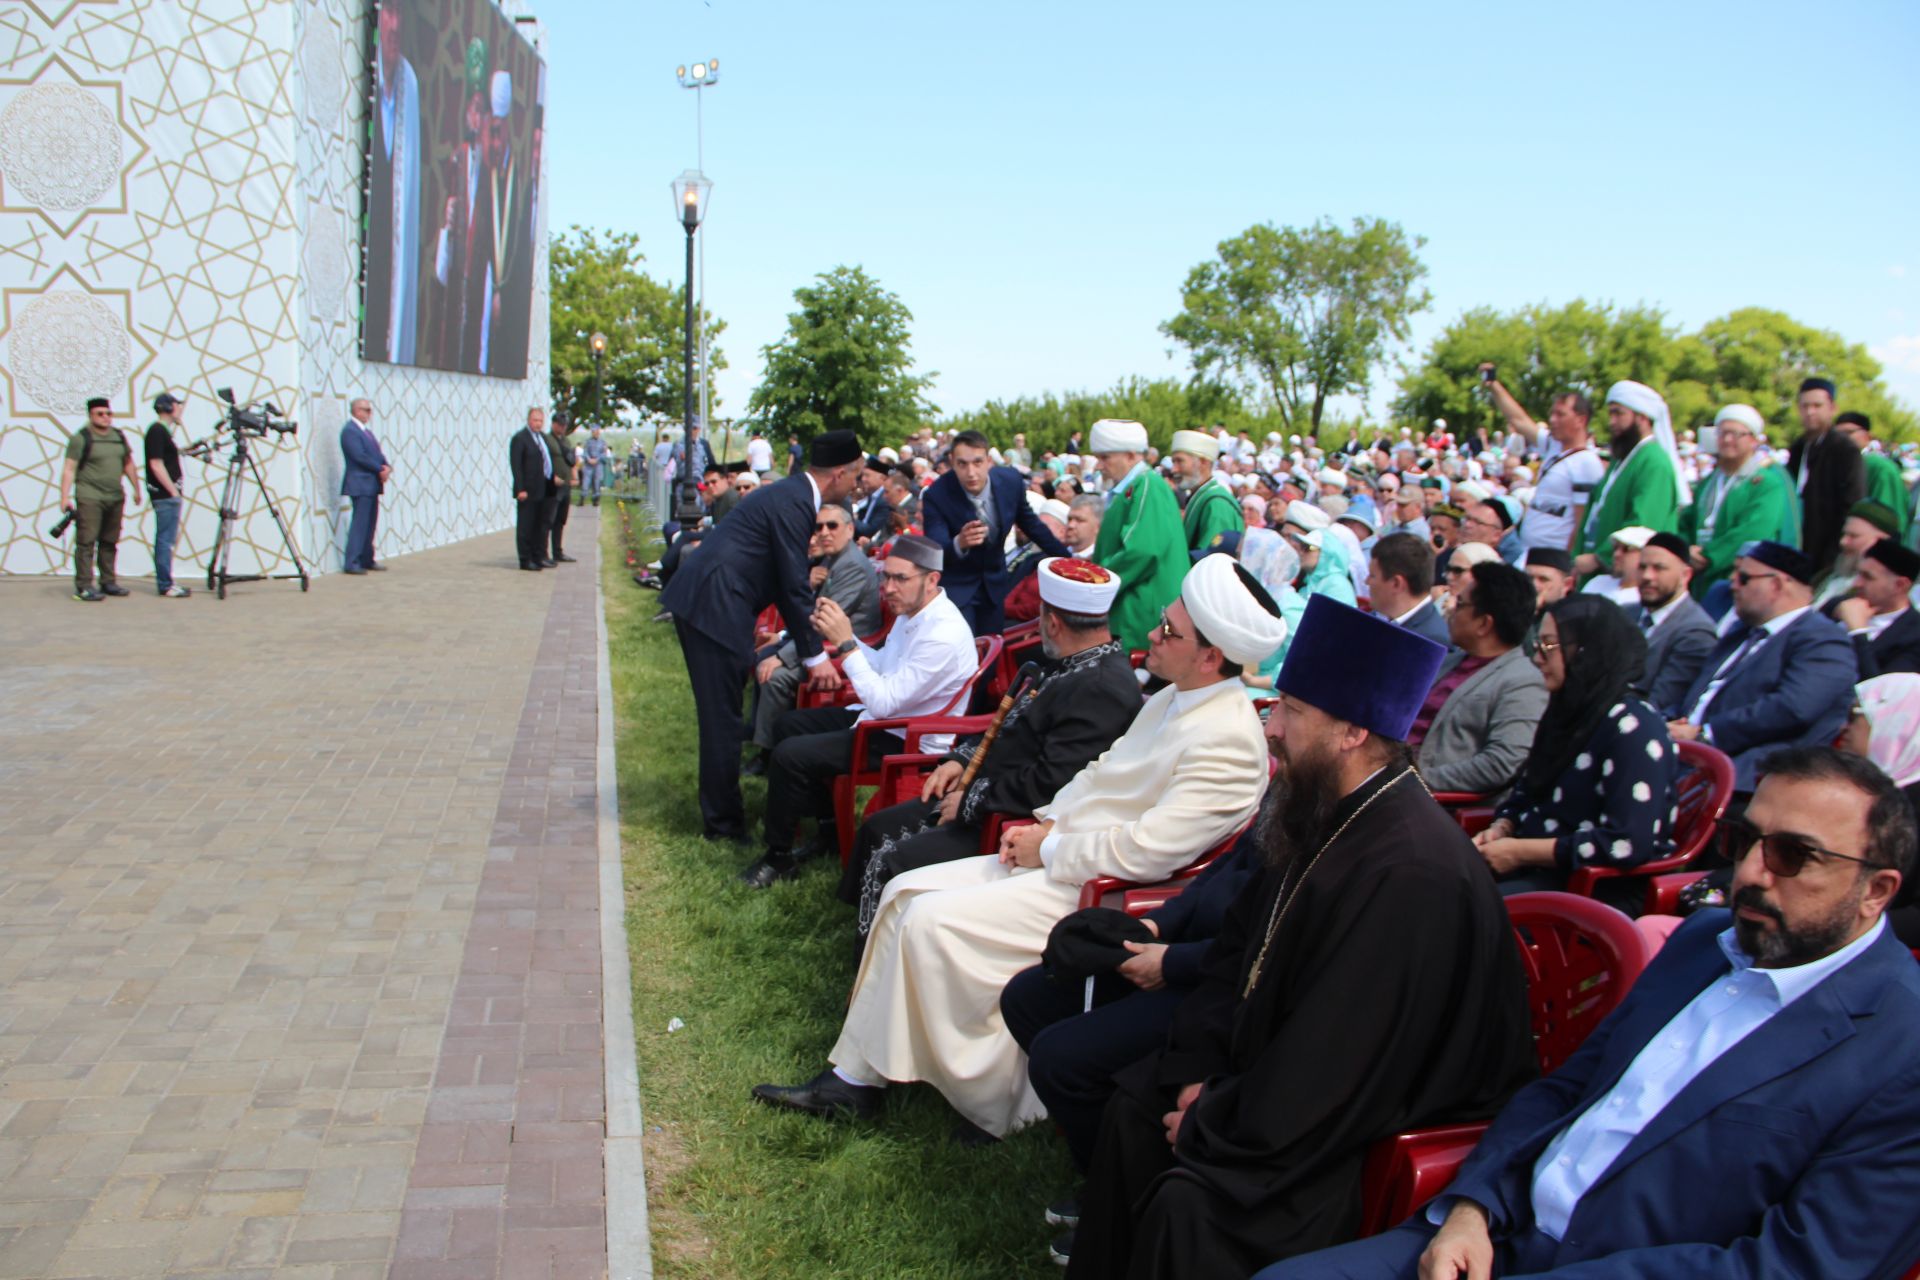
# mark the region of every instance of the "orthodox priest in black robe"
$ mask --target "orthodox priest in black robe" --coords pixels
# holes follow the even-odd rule
[[[1536,1072],[1524,975],[1499,893],[1466,835],[1429,795],[1403,741],[1444,653],[1434,642],[1324,597],[1311,599],[1279,676],[1280,764],[1269,809],[1267,866],[1235,903],[1208,955],[1203,983],[1182,1003],[1164,1050],[1123,1071],[1105,1116],[1071,1251],[1069,1276],[1233,1280],[1280,1259],[1354,1238],[1360,1223],[1362,1168],[1369,1144],[1402,1130],[1489,1117]]]
[[[958,784],[983,748],[983,734],[960,737],[918,798],[876,812],[861,825],[839,889],[842,899],[859,907],[858,934],[864,942],[884,887],[894,876],[924,866],[979,854],[982,830],[994,814],[1028,818],[1125,732],[1143,705],[1141,688],[1124,647],[1112,637],[1107,617],[1121,582],[1119,576],[1088,561],[1064,557],[1044,559],[1036,571],[1042,601],[1040,624],[1043,656],[1022,668],[1008,694],[1009,705],[979,767],[964,789]]]

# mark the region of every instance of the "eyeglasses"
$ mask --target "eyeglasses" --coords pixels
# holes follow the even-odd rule
[[[817,522],[814,527],[815,533],[836,530],[845,526],[843,522],[835,521]]]
[[[1562,648],[1562,644],[1558,639],[1552,640],[1541,638],[1536,640],[1535,649],[1537,653],[1545,654],[1557,651]]]
[[[1173,628],[1167,613],[1163,610],[1157,630],[1159,631],[1164,641],[1171,642],[1183,638],[1181,634]]]
[[[1730,577],[1735,586],[1745,586],[1755,581],[1783,577],[1781,573],[1752,573],[1737,569]]]
[[[898,573],[899,572],[883,571],[880,575],[884,581],[897,586],[903,586],[919,578],[926,576],[927,571],[922,571]]]
[[[1722,851],[1730,861],[1737,863],[1757,844],[1761,847],[1764,865],[1771,875],[1782,878],[1797,877],[1810,859],[1837,859],[1872,868],[1885,868],[1887,864],[1822,848],[1803,836],[1792,833],[1764,833],[1746,820],[1722,818],[1715,823],[1722,845]]]

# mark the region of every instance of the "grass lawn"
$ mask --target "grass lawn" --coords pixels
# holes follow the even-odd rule
[[[631,953],[655,1268],[662,1277],[1040,1277],[1060,1274],[1047,1260],[1042,1205],[1073,1181],[1064,1146],[1044,1124],[984,1149],[962,1149],[948,1139],[957,1117],[933,1089],[920,1084],[892,1090],[883,1121],[869,1126],[774,1112],[749,1098],[749,1086],[762,1081],[795,1082],[819,1070],[836,1035],[853,973],[853,911],[833,897],[838,868],[816,867],[796,882],[751,892],[733,879],[755,851],[700,840],[695,788],[697,736],[682,660],[670,626],[651,623],[659,595],[632,585],[621,546],[619,511],[603,505],[602,530]],[[763,785],[745,781],[750,819],[760,814]],[[648,544],[640,559],[656,558],[658,544]]]

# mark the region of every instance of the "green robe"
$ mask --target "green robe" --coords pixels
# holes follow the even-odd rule
[[[1245,518],[1239,503],[1228,489],[1214,476],[1190,496],[1183,518],[1183,526],[1189,551],[1209,548],[1217,535],[1229,531],[1245,531]]]
[[[1109,497],[1095,545],[1093,560],[1121,577],[1122,585],[1109,614],[1112,633],[1130,650],[1148,648],[1148,633],[1158,624],[1162,611],[1178,597],[1184,576],[1191,563],[1178,504],[1173,489],[1141,465]]]
[[[1611,536],[1621,528],[1644,527],[1657,532],[1673,532],[1677,528],[1679,512],[1679,487],[1673,461],[1658,441],[1649,436],[1622,462],[1611,462],[1596,492],[1595,506],[1588,511],[1579,542],[1579,552],[1597,554],[1604,564],[1611,557]]]
[[[1873,452],[1863,452],[1862,457],[1865,473],[1867,498],[1882,503],[1896,513],[1900,521],[1900,536],[1903,540],[1909,531],[1911,516],[1911,498],[1899,464],[1884,454]]]
[[[1749,476],[1734,481],[1721,506],[1709,537],[1703,541],[1700,530],[1726,477],[1717,469],[1700,482],[1692,503],[1682,514],[1677,532],[1692,545],[1700,546],[1710,567],[1694,576],[1691,589],[1694,596],[1703,598],[1711,585],[1729,576],[1739,548],[1750,540],[1770,540],[1799,545],[1798,503],[1793,481],[1782,466],[1764,464]]]

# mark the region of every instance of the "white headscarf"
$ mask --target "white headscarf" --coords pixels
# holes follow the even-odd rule
[[[1679,453],[1668,407],[1661,395],[1645,384],[1629,380],[1621,380],[1612,385],[1607,393],[1606,402],[1616,404],[1647,417],[1652,421],[1656,440],[1668,454],[1672,463],[1679,492],[1679,506],[1684,507],[1691,503],[1692,496]]]

